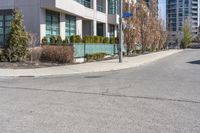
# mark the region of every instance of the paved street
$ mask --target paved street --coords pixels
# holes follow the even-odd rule
[[[200,133],[200,50],[186,50],[163,59],[149,64],[134,68],[117,71],[71,75],[56,77],[57,76],[34,78],[35,77],[4,78],[0,77],[0,133]]]

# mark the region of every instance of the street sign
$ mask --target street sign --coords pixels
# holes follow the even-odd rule
[[[123,18],[128,18],[133,16],[133,14],[129,12],[125,12],[124,14],[123,12]]]

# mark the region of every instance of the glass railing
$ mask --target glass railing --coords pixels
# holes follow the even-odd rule
[[[91,8],[91,2],[86,0],[74,0],[77,2],[85,6],[86,7]]]
[[[103,12],[104,11],[103,6],[99,5],[97,5],[97,11]]]

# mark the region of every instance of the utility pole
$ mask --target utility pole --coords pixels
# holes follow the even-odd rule
[[[120,12],[120,16],[119,20],[120,18],[119,23],[119,42],[118,46],[119,44],[118,49],[119,63],[122,63],[123,54],[122,53],[123,39],[123,25],[122,27],[123,23],[122,25],[123,21],[122,23],[123,17],[123,0],[118,0],[120,1],[119,6]]]

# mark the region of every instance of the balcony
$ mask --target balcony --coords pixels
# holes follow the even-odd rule
[[[74,0],[77,2],[85,6],[86,7],[91,8],[91,2],[86,0]]]
[[[98,9],[93,9],[92,3],[91,1],[88,3],[89,0],[42,0],[41,2],[41,6],[42,8],[54,11],[61,12],[67,14],[73,15],[79,17],[90,20],[92,20],[96,19],[97,21],[105,23],[107,20],[107,14],[104,13],[105,9],[105,8],[99,6]],[[97,5],[105,5],[100,3],[100,4]],[[90,7],[92,8],[87,8]],[[100,11],[95,11],[98,10]]]
[[[97,11],[102,12],[104,12],[104,10],[103,6],[99,5],[97,5]]]

